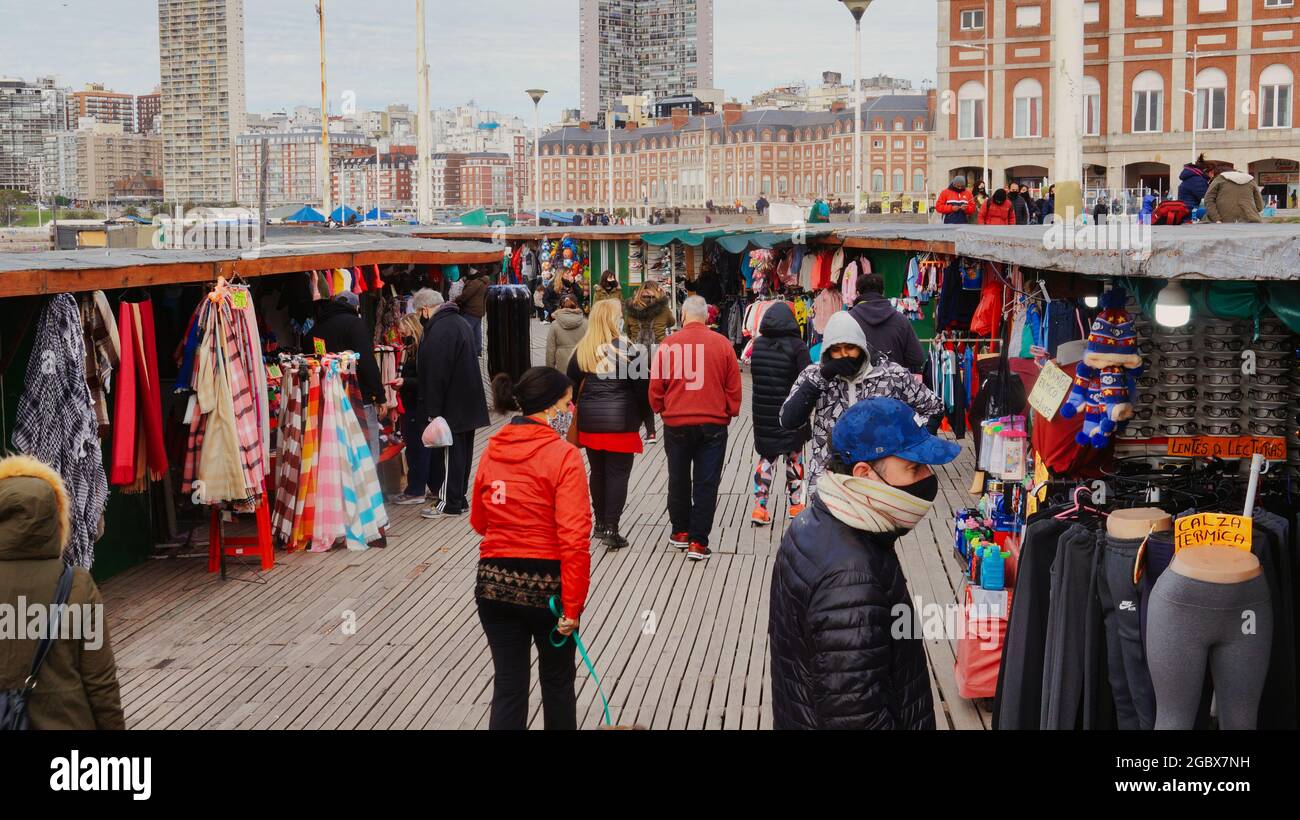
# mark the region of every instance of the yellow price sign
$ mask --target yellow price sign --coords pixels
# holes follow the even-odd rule
[[[240,289],[232,290],[231,295],[232,307],[237,310],[242,310],[247,308],[248,304],[248,291]]]
[[[1244,516],[1213,513],[1203,513],[1180,518],[1175,523],[1175,552],[1189,547],[1212,546],[1232,547],[1249,552],[1251,548],[1251,535],[1252,519]]]

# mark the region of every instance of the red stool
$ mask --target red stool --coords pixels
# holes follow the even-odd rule
[[[266,572],[274,566],[274,551],[270,529],[270,516],[265,492],[260,497],[255,511],[257,536],[223,537],[222,532],[221,510],[215,506],[211,510],[209,534],[209,554],[207,571],[210,573],[220,571],[225,578],[225,557],[232,556],[261,555],[261,569]]]

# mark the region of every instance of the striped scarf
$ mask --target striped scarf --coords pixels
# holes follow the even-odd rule
[[[829,511],[840,521],[853,528],[869,532],[889,534],[910,532],[930,510],[934,503],[911,495],[880,481],[829,472],[821,476],[816,489],[818,495]]]

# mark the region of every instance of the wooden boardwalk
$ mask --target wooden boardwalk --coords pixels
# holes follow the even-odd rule
[[[278,554],[275,569],[261,574],[255,565],[232,565],[226,582],[205,573],[204,559],[153,560],[106,581],[103,588],[129,727],[150,729],[485,729],[492,686],[491,661],[472,598],[478,544],[467,517],[427,522],[416,507],[393,508],[388,548],[356,552]],[[767,626],[772,563],[787,521],[782,477],[774,490],[773,527],[753,528],[748,521],[753,463],[751,421],[746,411],[732,426],[709,561],[695,564],[667,545],[665,462],[662,445],[649,446],[636,463],[624,522],[631,548],[614,554],[593,548],[591,593],[581,630],[602,680],[615,723],[678,729],[755,729],[771,727]],[[951,604],[961,588],[961,571],[949,547],[952,507],[965,505],[973,466],[969,445],[960,460],[942,470],[938,508],[898,547],[913,595],[928,603]],[[991,724],[986,706],[958,698],[954,681],[955,642],[937,637],[926,642],[939,727],[977,730]],[[579,726],[597,728],[603,715],[595,685],[580,663],[578,673]],[[530,724],[541,728],[540,697],[534,672]],[[534,324],[535,360],[541,360],[542,327]],[[477,437],[479,451],[500,422]]]

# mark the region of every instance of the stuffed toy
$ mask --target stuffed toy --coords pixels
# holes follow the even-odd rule
[[[1142,359],[1138,352],[1132,318],[1125,308],[1128,296],[1124,288],[1113,288],[1101,298],[1099,314],[1091,326],[1084,358],[1077,366],[1072,388],[1060,412],[1061,418],[1070,419],[1082,412],[1084,416],[1083,428],[1076,438],[1078,444],[1100,449],[1108,446],[1114,433],[1134,415],[1133,402],[1136,394],[1137,380],[1142,371]]]

